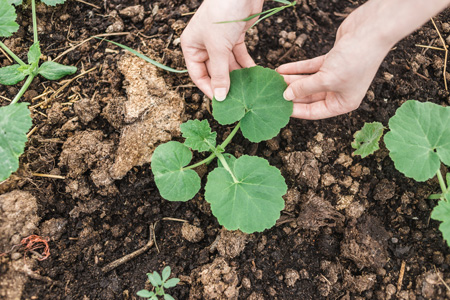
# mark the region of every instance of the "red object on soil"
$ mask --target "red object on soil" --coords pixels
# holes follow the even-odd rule
[[[48,243],[48,240],[41,237],[37,235],[30,235],[30,236],[23,239],[22,239],[21,243],[24,247],[25,252],[26,252],[38,249],[44,248],[43,252],[42,253],[42,258],[37,258],[41,261],[47,259],[50,255],[50,251]]]

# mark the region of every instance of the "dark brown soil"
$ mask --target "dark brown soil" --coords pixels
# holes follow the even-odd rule
[[[140,112],[126,116],[130,98],[130,78],[120,66],[127,54],[113,45],[93,39],[62,56],[59,62],[79,67],[78,73],[96,68],[73,82],[56,97],[32,98],[60,87],[60,83],[37,78],[23,98],[34,105],[47,101],[32,111],[33,125],[38,128],[30,138],[21,160],[22,168],[6,182],[0,184],[0,194],[19,189],[31,193],[37,200],[37,212],[40,222],[34,232],[50,238],[50,257],[40,262],[26,254],[34,272],[42,277],[28,276],[20,299],[137,299],[136,291],[149,287],[145,273],[162,270],[167,264],[181,283],[167,291],[177,299],[450,299],[450,292],[443,283],[450,283],[450,252],[429,213],[437,203],[426,198],[439,188],[435,180],[417,183],[396,171],[384,147],[369,158],[352,157],[352,135],[367,122],[380,121],[386,126],[389,119],[406,99],[415,99],[449,106],[449,94],[444,87],[443,76],[444,52],[417,47],[416,44],[442,46],[434,27],[429,23],[396,45],[385,59],[361,107],[350,114],[320,121],[292,120],[279,136],[267,142],[253,144],[238,135],[226,150],[236,155],[249,154],[262,156],[281,169],[289,186],[285,208],[276,226],[264,232],[250,235],[228,232],[220,227],[200,193],[191,201],[184,203],[169,202],[161,198],[155,186],[146,154],[139,152],[141,142],[147,145],[178,137],[176,131],[165,129],[171,135],[147,142],[139,137],[126,139],[126,129],[146,123],[147,115]],[[129,34],[107,37],[143,52],[173,68],[185,68],[178,39],[190,16],[185,13],[194,12],[201,2],[196,0],[120,0],[90,1],[94,6],[74,1],[52,8],[39,5],[38,14],[42,52],[53,59],[74,45],[94,35],[114,31]],[[331,50],[337,28],[345,16],[364,1],[329,1],[303,0],[292,10],[287,10],[262,22],[249,34],[248,43],[251,54],[259,65],[274,68],[283,63],[314,57]],[[164,81],[171,100],[184,106],[184,115],[178,111],[166,118],[167,123],[196,118],[210,120],[220,139],[231,129],[218,126],[209,113],[208,102],[185,74],[174,74],[156,69],[155,76]],[[20,32],[4,42],[23,58],[32,42],[30,11],[19,9]],[[155,247],[108,273],[101,271],[105,265],[144,246],[149,240],[149,226],[155,225]],[[126,170],[110,171],[121,155],[118,150],[124,142],[137,149]],[[449,10],[435,18],[444,39],[450,34]],[[14,259],[24,259],[10,254],[0,260],[0,277],[13,270]],[[2,87],[0,95],[12,99],[20,86]],[[64,180],[31,176],[32,172],[64,176]],[[5,237],[8,243],[0,246],[0,252],[9,250],[10,237]],[[2,57],[2,65],[9,65],[8,59]],[[146,76],[143,72],[136,80]]]

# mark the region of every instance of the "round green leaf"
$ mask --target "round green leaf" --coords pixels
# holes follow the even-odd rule
[[[270,165],[265,159],[257,157],[244,155],[237,159],[231,169],[237,181],[235,183],[229,172],[223,168],[219,167],[213,170],[208,176],[208,181],[205,188],[205,198],[211,205],[211,210],[218,220],[218,222],[229,230],[235,230],[239,229],[246,233],[252,233],[256,231],[262,231],[273,226],[280,215],[280,211],[284,208],[284,201],[282,197],[288,190],[283,177],[278,169]]]
[[[432,219],[437,220],[442,222],[439,227],[444,239],[448,242],[447,243],[450,247],[450,204],[448,201],[442,200],[440,201],[439,201],[437,206],[433,209],[431,216]]]
[[[164,300],[175,300],[171,295],[165,294],[164,295]]]
[[[5,85],[13,85],[23,80],[26,76],[27,75],[19,70],[20,66],[19,64],[15,64],[13,65],[0,68],[0,84]]]
[[[19,25],[15,21],[17,16],[15,10],[15,8],[10,4],[8,0],[0,0],[0,36],[3,37],[8,37],[10,36],[19,29]]]
[[[148,298],[152,297],[156,294],[155,293],[147,290],[141,290],[137,292],[137,294],[139,297]]]
[[[43,0],[41,1],[47,5],[52,6],[56,6],[58,4],[62,4],[67,0]]]
[[[171,270],[170,266],[167,266],[163,269],[162,274],[162,281],[164,282],[169,278],[171,273]]]
[[[235,70],[230,73],[230,79],[231,83],[229,92],[226,99],[221,102],[213,100],[213,116],[220,124],[224,125],[231,124],[242,119],[241,124],[241,131],[246,138],[253,142],[258,142],[271,139],[279,133],[280,129],[287,125],[293,110],[293,105],[292,101],[286,101],[283,97],[283,93],[287,86],[282,76],[273,70],[258,66]]]
[[[7,179],[11,173],[17,170],[19,166],[18,158],[23,153],[27,139],[26,133],[30,129],[32,122],[28,108],[27,109],[28,103],[18,103],[5,106],[0,108],[0,181]]]
[[[185,170],[182,168],[189,164],[192,158],[192,154],[188,147],[178,142],[172,141],[157,147],[153,153],[151,166],[155,181],[162,197],[171,201],[187,201],[193,198],[200,188],[200,178],[194,170],[190,169]]]
[[[429,102],[423,103],[413,100],[409,100],[403,104],[389,122],[390,131],[386,134],[384,139],[386,146],[390,152],[390,156],[394,162],[396,168],[407,176],[413,178],[417,181],[425,181],[435,176],[440,167],[441,160],[445,165],[450,165],[450,107],[443,107]]]

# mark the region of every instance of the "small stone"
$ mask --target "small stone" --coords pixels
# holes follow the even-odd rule
[[[242,280],[242,286],[246,289],[250,289],[251,287],[251,282],[249,278],[245,277]]]
[[[21,258],[22,256],[22,254],[18,252],[13,253],[11,255],[11,259],[13,260],[17,260]]]

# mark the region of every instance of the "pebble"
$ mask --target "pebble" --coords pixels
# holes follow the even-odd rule
[[[21,258],[22,256],[22,254],[18,252],[13,253],[11,255],[11,259],[13,260],[17,260]]]

